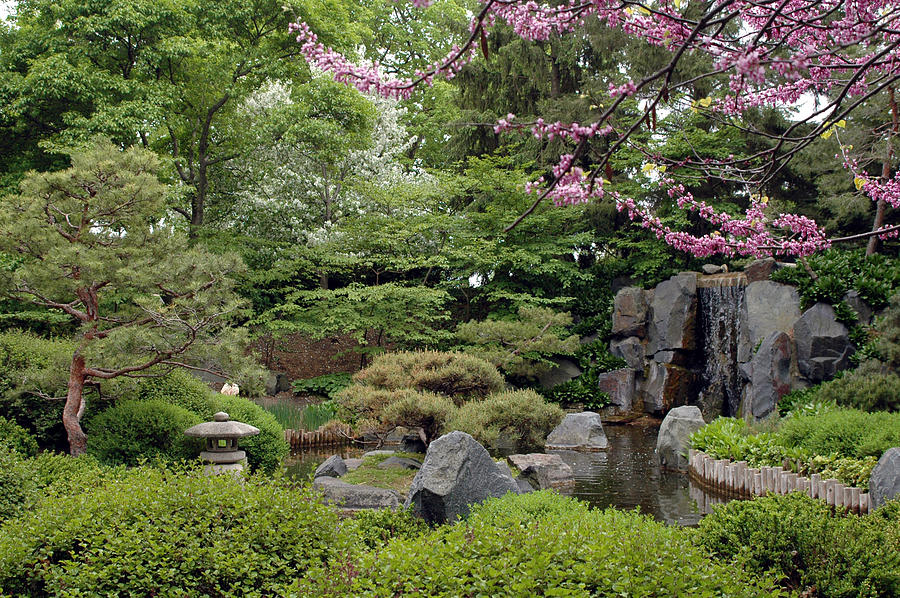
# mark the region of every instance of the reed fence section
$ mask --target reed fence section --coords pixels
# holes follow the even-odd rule
[[[293,429],[289,429],[285,430],[285,440],[290,446],[293,451],[320,447],[339,446],[349,444],[352,440],[350,425],[346,425],[339,428],[332,427],[326,430],[309,431]]]

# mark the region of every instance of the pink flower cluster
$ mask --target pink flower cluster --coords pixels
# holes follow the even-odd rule
[[[690,53],[712,56],[714,68],[703,76],[728,75],[730,85],[702,101],[694,100],[676,86],[668,89],[669,76],[649,74],[644,80],[609,85],[610,106],[601,111],[595,123],[517,123],[512,113],[495,124],[495,132],[528,132],[540,139],[563,139],[576,145],[595,136],[614,133],[609,120],[625,96],[636,96],[648,112],[632,121],[649,120],[649,107],[662,102],[666,112],[690,109],[737,120],[749,109],[763,107],[793,107],[809,92],[823,97],[864,98],[900,76],[900,0],[780,0],[771,3],[754,0],[715,0],[707,4],[701,16],[686,12],[688,0],[669,0],[645,5],[617,0],[569,0],[556,4],[527,0],[481,0],[482,9],[470,24],[471,38],[461,47],[454,47],[448,56],[407,79],[384,79],[377,65],[359,66],[321,44],[306,23],[291,25],[307,61],[362,90],[399,98],[408,97],[417,84],[431,84],[435,76],[451,78],[475,55],[478,38],[501,20],[524,39],[544,41],[555,35],[580,35],[587,19],[596,20],[654,46],[667,48],[675,59]],[[674,177],[679,166],[698,166],[708,173],[727,176],[735,161],[696,156],[674,165],[660,182],[681,208],[694,212],[719,229],[713,234],[698,237],[670,229],[638,202],[612,193],[621,209],[676,247],[704,257],[715,253],[756,255],[781,254],[805,255],[828,246],[827,238],[815,222],[798,215],[784,214],[770,218],[763,204],[754,201],[744,215],[733,217],[696,200]],[[563,154],[547,179],[541,177],[527,188],[560,205],[586,202],[604,196],[604,181],[581,171],[573,154]],[[900,174],[887,181],[870,178],[854,164],[848,164],[860,190],[874,201],[881,200],[900,208]],[[848,100],[837,101],[819,116],[835,121],[844,118]],[[412,0],[415,6],[426,7],[431,0]],[[622,131],[635,131],[637,126],[623,126]]]

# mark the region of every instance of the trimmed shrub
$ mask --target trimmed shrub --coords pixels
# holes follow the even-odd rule
[[[900,595],[900,521],[896,508],[864,517],[833,517],[828,505],[798,493],[783,497],[773,496],[747,501],[733,501],[701,520],[697,534],[698,542],[726,560],[735,559],[750,571],[759,573],[770,571],[782,577],[782,582],[788,589],[801,591],[806,595],[829,597],[891,597]]]
[[[798,447],[814,455],[827,455],[834,454],[845,457],[860,458],[870,456],[879,457],[888,449],[894,446],[900,446],[900,414],[880,413],[870,413],[849,409],[839,409],[812,416],[800,416],[787,418],[782,423],[778,435],[781,442],[788,447]]]
[[[143,379],[137,388],[136,399],[144,401],[162,401],[188,410],[196,414],[205,421],[211,420],[215,410],[214,404],[218,394],[209,388],[203,381],[183,370],[179,369],[164,376]]]
[[[856,370],[848,373],[838,379],[830,381],[819,386],[816,395],[817,400],[825,402],[832,402],[842,406],[868,411],[900,411],[900,376],[893,372],[886,371],[875,361],[866,361]]]
[[[735,597],[780,595],[770,582],[761,582],[732,565],[711,560],[705,551],[692,543],[684,530],[666,526],[634,512],[592,510],[575,500],[545,491],[494,499],[475,507],[466,521],[440,527],[419,537],[394,539],[381,550],[362,553],[354,561],[331,563],[321,570],[314,571],[294,589],[301,596],[481,596],[724,596]]]
[[[285,595],[288,583],[311,567],[333,559],[349,547],[347,535],[340,532],[337,512],[323,505],[308,489],[293,489],[281,481],[255,475],[239,480],[231,476],[204,476],[198,471],[182,472],[144,467],[123,472],[120,478],[96,487],[89,493],[47,497],[31,512],[0,527],[0,594],[19,596],[262,596]]]
[[[260,467],[267,472],[274,471],[289,452],[289,447],[284,440],[284,430],[273,415],[251,401],[242,397],[225,396],[210,389],[204,382],[182,370],[176,370],[165,376],[157,378],[150,378],[142,382],[138,389],[137,398],[146,401],[162,401],[190,411],[199,416],[201,421],[211,421],[214,413],[222,410],[229,414],[230,419],[243,422],[260,429],[259,435],[242,439],[239,447],[246,452],[249,465],[254,468]]]
[[[37,453],[38,447],[36,440],[21,426],[14,422],[0,416],[0,446],[4,446],[19,453],[23,456],[33,456]]]
[[[455,413],[456,407],[449,398],[431,393],[410,389],[385,390],[364,385],[356,384],[340,392],[337,400],[340,406],[339,416],[350,423],[359,433],[372,434],[382,440],[398,426],[414,427],[422,426],[429,441],[439,433],[444,423]]]
[[[192,459],[198,456],[203,444],[198,439],[185,436],[184,430],[203,421],[198,415],[181,407],[158,400],[142,401],[124,401],[104,411],[85,424],[88,436],[88,452],[103,463],[111,465],[136,465],[143,459],[160,459],[164,461],[172,461]]]
[[[542,447],[545,443],[546,437],[563,418],[564,412],[556,405],[549,404],[536,392],[529,390],[521,390],[495,394],[482,401],[473,401],[463,405],[445,427],[445,431],[459,430],[470,434],[482,445],[494,445],[500,437],[513,440],[520,447]]]
[[[251,425],[261,430],[258,435],[244,438],[239,441],[240,448],[246,452],[249,465],[254,469],[259,468],[267,472],[272,472],[276,470],[290,451],[290,447],[284,439],[284,430],[272,414],[253,402],[242,397],[221,395],[215,395],[215,411],[226,411],[229,415],[230,419]]]
[[[355,382],[386,390],[413,389],[432,392],[450,397],[458,405],[467,400],[481,398],[503,389],[505,385],[503,377],[491,363],[477,357],[460,353],[453,353],[429,351],[388,353],[376,357],[370,365],[353,376]]]
[[[369,550],[381,548],[394,538],[413,539],[429,531],[429,527],[423,520],[412,513],[411,509],[405,508],[400,508],[396,510],[386,509],[372,509],[362,510],[354,514],[350,524],[346,528],[346,532],[354,537],[364,548]]]
[[[34,481],[32,473],[27,464],[27,459],[19,453],[5,445],[0,444],[0,523],[19,514],[22,509],[35,500],[38,489]]]

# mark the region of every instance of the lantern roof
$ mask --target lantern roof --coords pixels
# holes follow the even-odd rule
[[[259,429],[251,425],[236,421],[230,421],[228,413],[222,412],[217,412],[214,416],[214,421],[200,423],[184,431],[184,435],[205,438],[238,438],[256,435],[260,433]]]

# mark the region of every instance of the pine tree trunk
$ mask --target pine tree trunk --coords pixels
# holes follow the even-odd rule
[[[71,362],[66,401],[63,412],[63,424],[68,436],[70,454],[74,456],[84,454],[86,450],[86,436],[81,426],[80,421],[84,409],[83,396],[85,377],[85,359],[80,353],[76,352]]]

